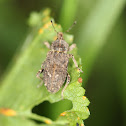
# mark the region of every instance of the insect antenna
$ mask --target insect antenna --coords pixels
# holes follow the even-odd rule
[[[55,28],[52,20],[51,21],[51,22],[55,32],[58,34],[58,33]]]
[[[74,22],[71,27],[67,30],[65,31],[68,32],[74,27],[77,22],[78,21],[74,21]]]

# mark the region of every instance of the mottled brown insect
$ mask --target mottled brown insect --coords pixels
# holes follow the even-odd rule
[[[72,58],[75,65],[77,69],[81,72],[83,71],[79,68],[78,69],[78,65],[73,55],[71,54],[67,54],[67,52],[73,50],[76,46],[76,44],[73,44],[69,47],[68,43],[63,39],[63,34],[62,32],[58,32],[54,29],[57,33],[57,39],[53,42],[52,43],[50,47],[50,44],[47,42],[45,42],[46,47],[50,49],[50,50],[47,55],[46,59],[43,63],[41,67],[41,70],[39,70],[36,76],[43,81],[42,82],[41,85],[44,81],[45,86],[46,86],[48,91],[52,93],[54,93],[58,92],[60,88],[61,88],[64,83],[67,77],[66,85],[65,83],[65,85],[63,89],[61,95],[63,99],[63,93],[66,88],[68,85],[70,81],[70,76],[68,72],[67,73],[69,58]],[[41,77],[40,76],[41,73],[43,73],[43,78]],[[72,27],[67,30],[67,32],[72,28]],[[53,26],[54,27],[52,20],[51,22]]]

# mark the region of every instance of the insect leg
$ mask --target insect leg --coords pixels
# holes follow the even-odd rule
[[[68,54],[70,59],[71,57],[76,67],[79,71],[83,73],[83,71],[79,68],[77,63],[73,55],[72,54]]]
[[[42,69],[38,71],[36,75],[36,77],[40,79],[41,80],[42,80],[42,76],[41,78],[40,75],[44,70],[45,69]]]
[[[70,75],[68,73],[67,77],[67,81],[61,93],[61,96],[63,100],[63,94],[70,81]]]
[[[37,84],[38,89],[41,85],[42,87],[43,81],[42,77],[40,77],[40,74],[45,70],[43,69],[42,69],[38,71],[36,77],[40,79],[41,81],[41,82],[38,86]]]
[[[72,44],[69,48],[69,51],[72,51],[76,46],[76,44]]]
[[[48,42],[44,42],[45,46],[49,49],[50,49],[50,44]]]

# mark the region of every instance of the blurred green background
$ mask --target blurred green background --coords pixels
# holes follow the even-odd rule
[[[77,25],[69,32],[75,36],[74,41],[79,49],[79,55],[81,56],[82,60],[84,74],[83,75],[83,84],[86,89],[86,97],[88,97],[91,103],[89,107],[91,114],[89,118],[85,122],[86,126],[92,125],[103,126],[112,126],[110,125],[119,126],[126,126],[126,63],[126,13],[125,0],[45,0],[0,0],[0,72],[1,80],[4,72],[16,51],[20,48],[27,35],[29,30],[28,28],[27,21],[29,14],[33,11],[39,11],[47,7],[52,9],[51,17],[52,15],[57,23],[61,24],[65,32],[76,19]]]

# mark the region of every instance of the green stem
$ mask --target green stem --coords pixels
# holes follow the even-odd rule
[[[30,114],[22,114],[29,118],[43,122],[47,124],[56,124],[63,125],[68,123],[67,119],[66,121],[62,120],[64,121],[60,120],[56,121],[57,122],[50,120],[52,119],[50,119],[46,117],[40,116],[36,114],[32,113],[28,113]]]
[[[50,124],[52,124],[53,121],[51,119],[41,116],[38,115],[33,113],[32,113],[25,115],[29,118],[33,119],[44,122]]]
[[[66,31],[73,23],[75,19],[76,12],[78,7],[78,0],[64,0],[64,1],[61,11],[59,22],[63,27],[64,30]]]
[[[79,51],[82,59],[83,65],[83,70],[85,71],[83,75],[85,79],[84,81],[86,81],[87,78],[89,78],[90,71],[92,70],[92,67],[96,59],[96,58],[100,52],[106,41],[104,40],[106,40],[114,25],[119,16],[122,11],[122,10],[125,6],[126,1],[124,0],[100,0],[96,5],[96,6],[92,11],[92,13],[87,17],[86,21],[82,26],[78,35],[77,39],[77,41],[75,37],[75,41],[76,41],[80,42],[78,46],[79,47]]]

